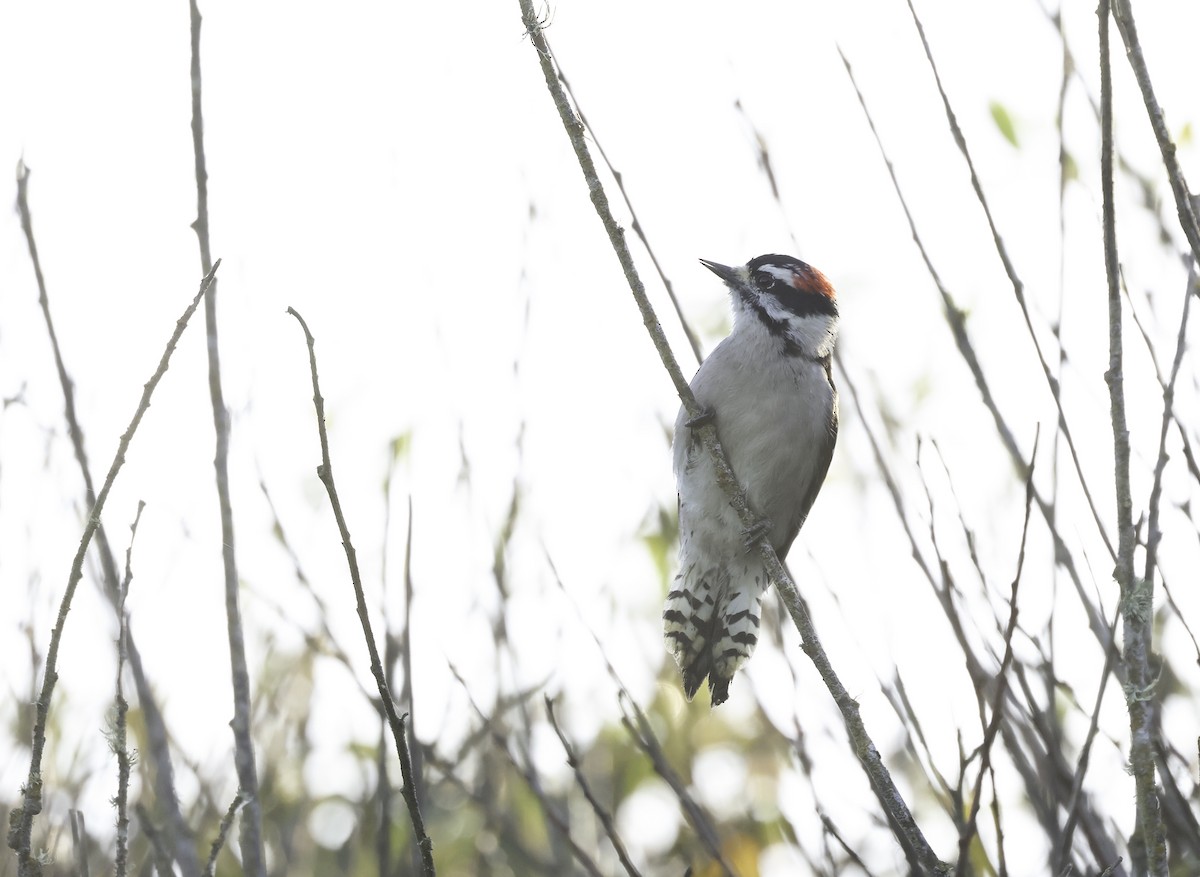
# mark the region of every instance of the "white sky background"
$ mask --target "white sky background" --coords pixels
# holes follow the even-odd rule
[[[251,666],[262,665],[268,631],[279,649],[297,650],[315,612],[274,540],[257,480],[260,469],[309,574],[333,609],[328,621],[369,680],[340,545],[315,469],[318,453],[303,337],[285,308],[299,309],[315,334],[337,479],[369,590],[378,600],[384,535],[393,551],[386,602],[400,618],[405,496],[415,502],[414,619],[416,734],[457,740],[468,714],[451,663],[485,706],[494,692],[492,545],[516,478],[526,494],[511,557],[510,631],[524,648],[503,681],[565,692],[570,730],[586,740],[617,706],[592,643],[546,569],[544,543],[573,599],[638,697],[650,699],[662,661],[656,572],[635,537],[674,495],[664,431],[678,405],[597,220],[513,1],[449,4],[238,4],[203,4],[204,113],[225,393],[233,415],[234,509]],[[840,44],[853,65],[939,271],[963,308],[998,399],[1027,452],[1040,421],[1047,446],[1054,410],[903,3],[636,3],[557,3],[547,35],[594,131],[622,175],[653,247],[710,349],[728,315],[723,289],[696,258],[738,263],[764,252],[793,252],[821,268],[840,290],[842,355],[876,429],[894,420],[893,461],[914,511],[926,509],[915,460],[917,436],[938,440],[987,567],[1006,591],[1021,531],[1021,492],[962,364],[835,49]],[[0,203],[15,204],[17,160],[31,167],[30,202],[52,307],[98,483],[175,322],[200,282],[191,141],[187,4],[7,3],[0,11]],[[123,553],[137,501],[145,500],[129,601],[135,634],[182,748],[232,780],[229,682],[202,319],[198,314],[155,397],[103,516],[115,548]],[[843,393],[843,433],[829,482],[791,558],[834,662],[885,752],[895,728],[877,685],[899,666],[939,746],[954,760],[954,728],[977,729],[974,699],[934,602],[912,561],[848,394]],[[1037,3],[920,2],[919,11],[1048,352],[1060,287],[1055,106],[1062,60],[1057,35]],[[29,624],[43,653],[81,528],[81,488],[16,208],[0,221],[0,395],[22,399],[0,414],[0,674],[13,696],[29,692]],[[1112,520],[1106,317],[1099,232],[1098,133],[1077,82],[1067,105],[1068,140],[1083,179],[1068,190],[1065,324],[1068,411],[1102,514]],[[101,811],[112,792],[101,727],[112,693],[114,619],[90,580],[83,583],[69,617],[55,702],[67,741],[55,755],[64,765],[78,746],[99,771],[92,803]],[[1198,118],[1193,63],[1200,8],[1189,2],[1136,7],[1152,75],[1174,135]],[[1161,308],[1149,327],[1170,357],[1185,271],[1163,252],[1131,186],[1121,186],[1121,244],[1134,300]],[[736,717],[752,686],[784,718],[799,708],[824,750],[849,758],[835,712],[797,649],[802,688],[792,700],[782,656],[761,649],[726,709]],[[375,739],[375,719],[338,666],[318,678],[329,709],[310,728],[334,765],[346,736]],[[1134,166],[1160,180],[1157,152],[1113,28],[1119,143]],[[1044,537],[1035,538],[1021,605],[1023,623],[1036,631],[1054,603]],[[1162,565],[1192,622],[1200,618],[1194,586],[1195,549],[1167,535]],[[1069,44],[1097,96],[1093,2],[1065,8]],[[1088,635],[1058,654],[1086,703],[1094,696],[1099,649]],[[1110,608],[1115,588],[1085,507],[1065,509]],[[1158,394],[1130,398],[1141,467],[1157,443]],[[695,366],[644,251],[634,251],[685,372]],[[395,488],[392,532],[383,534],[383,483],[392,438],[413,436]],[[785,210],[771,199],[747,117],[769,146]],[[29,765],[26,752],[0,753],[0,781],[13,795]],[[996,100],[1015,117],[1020,150],[1005,142],[987,112]],[[1108,743],[1095,754],[1096,776],[1121,777],[1121,750]],[[1147,376],[1144,348],[1131,334],[1131,380]],[[1108,730],[1122,733],[1120,693],[1109,692]],[[1186,371],[1179,406],[1194,415],[1194,372]],[[1179,153],[1194,184],[1200,173],[1194,144]],[[1195,715],[1178,725],[1181,740],[1196,739]],[[538,766],[557,771],[562,756],[550,748]],[[1149,482],[1134,485],[1140,511]]]

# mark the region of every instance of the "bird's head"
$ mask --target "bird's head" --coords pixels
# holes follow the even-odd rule
[[[782,339],[787,353],[819,359],[830,355],[836,338],[838,313],[835,291],[826,277],[818,270],[798,259],[785,255],[769,254],[756,257],[743,266],[732,267],[701,259],[701,263],[724,281],[734,296],[735,331],[748,320],[758,321],[769,333]]]

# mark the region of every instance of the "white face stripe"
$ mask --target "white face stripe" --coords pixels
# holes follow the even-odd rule
[[[836,339],[836,322],[831,318],[821,314],[799,316],[783,307],[771,296],[760,296],[760,302],[769,317],[785,326],[786,335],[808,354],[817,358],[830,355]]]
[[[756,271],[766,273],[787,284],[792,285],[794,278],[794,272],[792,268],[788,267],[783,267],[770,264],[766,264],[758,268]]]
[[[821,358],[831,354],[837,337],[837,318],[822,314],[798,315],[782,306],[773,295],[759,293],[755,290],[758,305],[769,319],[784,326],[786,337],[808,355],[814,358]],[[754,308],[739,296],[734,296],[735,327],[753,328],[749,331],[768,331],[761,318],[754,313]]]

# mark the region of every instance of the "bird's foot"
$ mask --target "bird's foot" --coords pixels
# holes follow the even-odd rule
[[[715,418],[715,412],[710,408],[706,408],[699,414],[685,421],[685,425],[690,429],[695,429],[713,422]]]
[[[772,528],[772,524],[770,520],[763,518],[757,521],[749,527],[743,529],[742,534],[745,546],[747,552],[751,551],[757,544],[762,539],[769,533]]]

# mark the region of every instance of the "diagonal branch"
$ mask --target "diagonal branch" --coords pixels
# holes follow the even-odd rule
[[[632,229],[643,245],[668,296],[695,358],[698,364],[704,360],[698,338],[684,315],[672,283],[659,262],[656,253],[644,231],[632,202],[625,188],[623,176],[613,165],[595,133],[595,129],[590,127],[577,99],[560,65],[556,64],[558,75],[567,94],[570,104],[574,105],[581,125],[590,132],[590,138],[613,178],[629,213]]]
[[[184,877],[200,877],[200,868],[190,831],[181,811],[174,786],[174,771],[168,746],[165,722],[144,668],[131,625],[127,624],[125,639],[128,659],[143,717],[151,762],[157,767],[153,773],[155,792],[166,817],[163,841],[178,864]],[[29,167],[20,161],[17,174],[18,189],[17,206],[38,285],[39,298],[64,399],[64,414],[73,451],[84,482],[86,508],[92,508],[96,493],[82,429],[76,414],[74,384],[67,370],[56,332],[33,229],[32,215],[28,200]],[[97,526],[94,540],[99,558],[103,589],[108,600],[116,607],[119,601],[120,584],[115,556],[102,523]]]
[[[986,198],[969,149],[943,84],[921,21],[913,5],[912,0],[908,0],[908,5],[941,99],[952,136],[967,165],[973,189],[987,221],[997,253],[1012,287],[1049,390],[1055,404],[1059,420],[1059,428],[1066,443],[1078,479],[1099,534],[1110,554],[1115,558],[1115,551],[1086,479],[1072,433],[1069,427],[1061,397],[1061,386],[1059,380],[1052,372],[1035,330],[1025,294],[1025,289],[1001,236]]]
[[[394,738],[404,783],[403,793],[413,827],[414,837],[421,853],[422,873],[428,877],[434,877],[435,871],[431,840],[426,833],[416,794],[416,786],[405,725],[406,715],[398,715],[375,640],[370,620],[355,551],[334,481],[325,422],[324,401],[319,388],[314,339],[301,315],[290,306],[287,311],[299,322],[307,342],[322,461],[316,472],[328,494],[346,555],[356,601],[356,606],[369,653],[371,670],[376,682],[381,704]]]
[[[142,397],[126,431],[121,436],[116,453],[104,482],[91,508],[71,569],[47,652],[42,686],[37,700],[28,777],[22,789],[22,804],[10,812],[7,845],[18,854],[18,877],[40,877],[41,864],[33,853],[31,840],[33,819],[43,807],[41,765],[46,739],[46,727],[51,699],[58,679],[57,657],[72,599],[83,574],[82,567],[89,546],[99,527],[101,514],[111,488],[125,461],[125,456],[134,435],[150,405],[150,399],[167,370],[172,355],[190,319],[210,287],[219,264],[219,259],[203,280],[197,294],[179,319],[162,355],[156,370],[144,387]]]
[[[231,724],[234,740],[234,759],[240,793],[245,797],[240,836],[240,848],[247,877],[267,877],[263,846],[262,814],[251,724],[251,682],[245,650],[242,616],[239,601],[240,584],[235,549],[235,534],[228,464],[230,437],[230,415],[224,400],[221,378],[218,336],[217,291],[215,286],[205,303],[208,363],[208,380],[215,435],[214,469],[220,521],[225,605],[234,714]],[[196,0],[189,0],[190,21],[191,124],[197,194],[197,217],[193,225],[199,244],[202,269],[208,271],[211,260],[207,176],[203,128],[200,42],[202,19]]]
[[[852,744],[876,795],[902,843],[914,851],[923,868],[930,873],[947,873],[948,867],[937,858],[892,779],[862,721],[857,701],[847,692],[824,651],[803,599],[770,544],[760,541],[762,559],[802,637],[803,649],[813,662],[840,710]],[[519,0],[526,32],[537,51],[544,78],[576,154],[593,203],[621,265],[651,339],[689,417],[698,417],[702,412],[672,352],[640,280],[622,230],[613,215],[584,138],[584,128],[564,92],[541,24],[530,0]],[[743,525],[751,528],[758,520],[721,447],[714,427],[710,421],[697,430],[713,461],[719,483]]]
[[[632,877],[640,877],[640,873],[632,861],[615,825],[613,817],[603,806],[592,789],[583,771],[579,757],[559,725],[555,715],[553,702],[548,695],[544,697],[545,703],[550,724],[558,737],[567,756],[567,762],[574,772],[577,782],[610,841],[626,873]]]
[[[1176,146],[1170,137],[1162,110],[1157,101],[1139,39],[1129,0],[1116,0],[1112,4],[1112,12],[1126,49],[1126,53],[1138,84],[1156,140],[1159,146],[1174,198],[1180,225],[1188,241],[1194,260],[1200,263],[1200,223],[1196,198],[1190,193],[1176,154]]]
[[[858,85],[848,60],[839,48],[846,71],[882,157],[917,248],[942,299],[944,315],[955,341],[956,347],[972,374],[984,405],[992,416],[997,432],[1021,479],[1027,477],[1027,465],[1018,443],[992,392],[966,327],[966,315],[943,282],[924,243],[897,177],[892,162],[875,125],[874,118]],[[1088,617],[1090,628],[1104,649],[1108,649],[1110,636],[1102,614],[1086,594],[1081,576],[1074,562],[1072,555],[1055,524],[1056,508],[1054,501],[1044,497],[1034,486],[1034,499],[1048,526],[1047,531],[1053,541],[1056,562],[1063,566]]]

